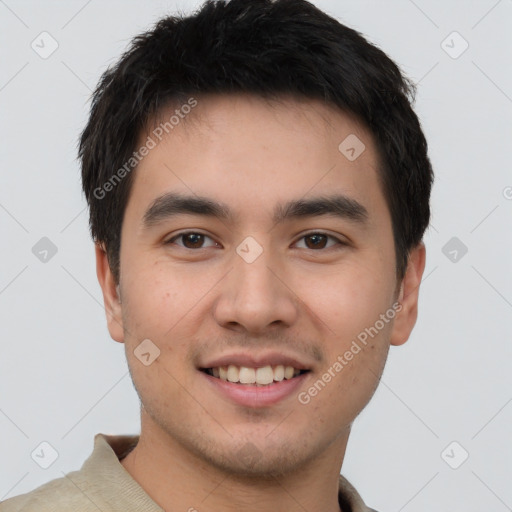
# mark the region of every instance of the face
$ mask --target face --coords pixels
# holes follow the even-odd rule
[[[118,303],[104,251],[97,249],[98,273],[104,294],[112,338],[124,343],[131,375],[143,406],[143,427],[205,463],[233,474],[267,475],[291,473],[319,458],[339,457],[353,421],[372,397],[383,369],[390,344],[405,342],[416,319],[417,290],[424,263],[424,248],[412,253],[411,264],[403,283],[397,283],[391,219],[378,179],[378,156],[370,133],[353,118],[315,101],[284,100],[273,104],[248,96],[198,97],[197,106],[144,157],[136,171],[123,222]],[[146,142],[151,130],[140,138]]]

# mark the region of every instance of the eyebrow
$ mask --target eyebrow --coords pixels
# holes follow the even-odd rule
[[[289,220],[317,216],[328,215],[352,221],[362,225],[367,223],[369,216],[367,209],[360,203],[354,199],[341,194],[315,197],[307,199],[299,199],[276,205],[273,215],[273,224],[279,224]],[[144,226],[148,228],[176,216],[184,214],[196,215],[215,218],[229,222],[234,222],[237,217],[228,205],[206,197],[185,195],[172,192],[156,198],[144,214],[143,221]]]

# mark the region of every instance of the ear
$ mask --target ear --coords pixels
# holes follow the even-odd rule
[[[404,344],[408,339],[417,319],[419,289],[425,266],[426,256],[426,251],[424,243],[420,242],[415,248],[410,251],[406,273],[402,281],[398,300],[402,306],[395,317],[393,327],[391,334],[391,344],[396,346]]]
[[[109,332],[112,338],[118,342],[124,342],[124,333],[122,317],[122,307],[119,292],[119,287],[116,283],[110,268],[106,251],[105,250],[103,244],[95,243],[96,265],[96,271],[98,280],[102,290],[107,321]]]

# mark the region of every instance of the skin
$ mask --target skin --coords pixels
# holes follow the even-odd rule
[[[96,244],[97,274],[103,292],[110,334],[114,340],[124,344],[132,379],[141,400],[141,433],[138,445],[121,464],[164,510],[255,511],[338,512],[338,481],[352,422],[373,396],[384,367],[390,345],[405,343],[416,321],[419,287],[426,262],[423,242],[411,251],[405,279],[397,283],[391,218],[377,177],[378,157],[370,133],[352,117],[317,101],[286,99],[272,104],[249,95],[200,97],[194,110],[142,160],[137,169],[122,226],[120,283],[116,287],[103,246]],[[299,391],[308,390],[351,345],[352,341],[398,301],[403,309],[307,404],[300,404],[295,393],[273,406],[256,408],[237,405],[203,384],[204,377],[197,368],[201,363],[237,350],[257,354],[265,350],[281,351],[309,364],[311,370]],[[337,192],[355,199],[369,211],[366,225],[333,216],[313,216],[274,225],[271,218],[275,203]],[[234,222],[188,214],[165,220],[145,229],[142,217],[155,199],[165,192],[195,194],[226,203],[238,215]],[[250,265],[236,253],[236,247],[250,235],[264,248],[262,254]],[[352,163],[337,148],[349,134],[355,134],[367,147]],[[160,349],[160,356],[147,367],[135,357],[134,351],[143,339],[149,339]],[[237,452],[249,442],[257,448],[256,462],[250,468]],[[201,243],[183,237],[164,243],[185,229],[208,235]],[[321,231],[340,240],[327,239],[317,248],[306,234]]]

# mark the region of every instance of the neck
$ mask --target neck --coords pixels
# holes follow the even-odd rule
[[[304,512],[340,512],[338,497],[339,476],[348,440],[349,431],[342,434],[320,454],[290,474],[279,477],[260,478],[228,474],[198,455],[192,453],[158,427],[143,410],[141,418],[141,433],[138,445],[120,462],[125,469],[160,507],[169,512],[179,511],[198,512],[226,512],[243,510],[247,512]]]

